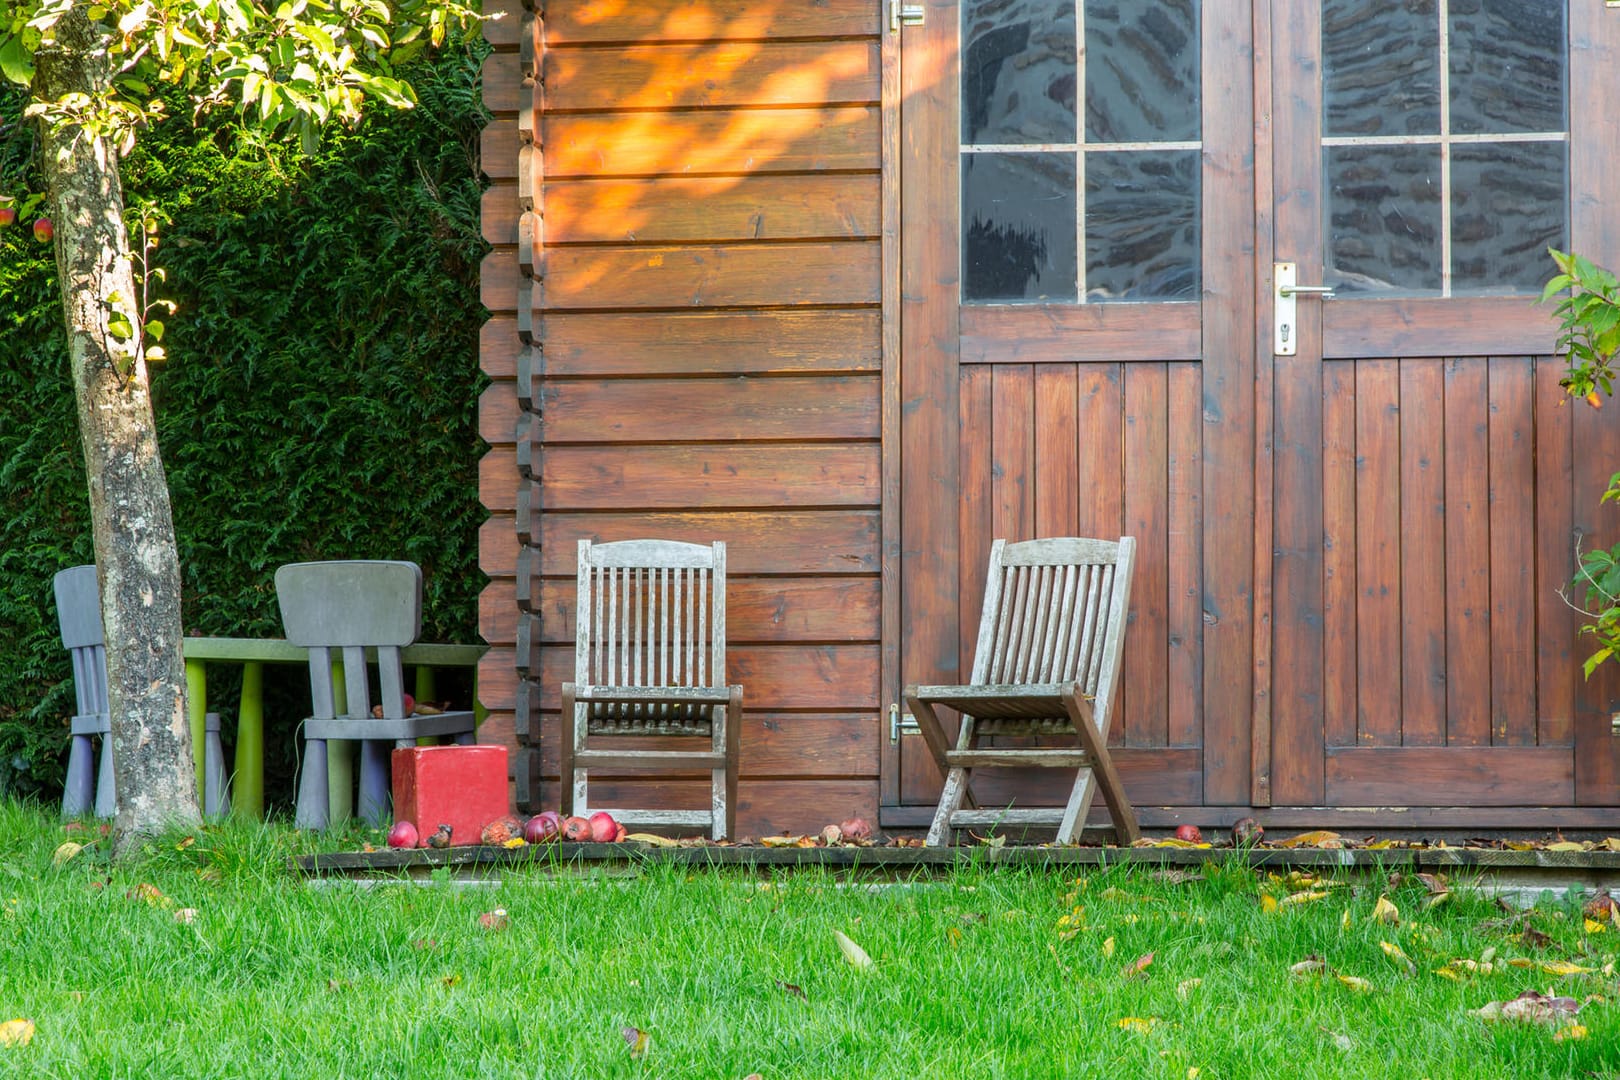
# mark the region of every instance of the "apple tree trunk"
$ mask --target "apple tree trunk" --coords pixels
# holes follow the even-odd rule
[[[140,328],[116,144],[74,122],[43,119],[44,162],[55,229],[55,250],[88,483],[95,555],[100,578],[117,801],[115,852],[126,853],[138,838],[169,826],[188,826],[199,820],[182,656],[178,554],[164,469],[159,455],[147,368],[138,345]],[[76,8],[57,24],[57,44],[38,50],[33,88],[35,100],[56,101],[75,91],[97,99],[111,76],[101,31]],[[135,335],[115,336],[108,323],[118,311],[137,329]]]

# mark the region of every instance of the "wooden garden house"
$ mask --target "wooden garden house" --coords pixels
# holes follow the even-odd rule
[[[1560,596],[1581,545],[1613,543],[1620,521],[1597,501],[1620,462],[1618,418],[1564,398],[1548,308],[1535,306],[1552,245],[1620,266],[1620,202],[1609,197],[1620,141],[1610,77],[1620,66],[1620,10],[1596,0],[537,0],[496,0],[487,28],[484,236],[483,433],[482,634],[492,647],[478,672],[493,735],[515,746],[518,802],[557,805],[558,687],[572,669],[575,542],[650,536],[730,545],[730,676],[745,686],[739,831],[802,832],[859,812],[892,829],[925,825],[940,781],[899,706],[902,683],[957,681],[968,667],[990,541],[1058,535],[1135,536],[1139,549],[1114,758],[1147,827],[1235,820],[1359,830],[1611,827],[1620,815],[1620,678],[1582,678],[1579,620]],[[654,799],[697,806],[706,781],[658,781]],[[1038,795],[1039,779],[1011,777],[980,802]]]

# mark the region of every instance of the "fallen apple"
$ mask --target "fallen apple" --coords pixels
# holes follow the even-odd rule
[[[565,840],[577,842],[587,841],[591,839],[592,830],[590,822],[584,818],[576,816],[571,816],[562,821],[562,835]]]
[[[394,823],[387,837],[387,845],[391,848],[415,848],[419,841],[419,835],[416,827],[410,820],[401,820]]]
[[[1203,836],[1198,826],[1191,824],[1182,824],[1177,827],[1175,831],[1176,840],[1197,844],[1203,842]]]
[[[555,811],[545,811],[528,819],[524,826],[523,834],[524,840],[532,845],[556,840],[560,836],[562,825],[560,815]]]
[[[522,839],[524,831],[524,823],[518,817],[507,815],[488,823],[481,831],[480,842],[485,845],[504,845],[515,838]]]
[[[1264,835],[1264,830],[1253,817],[1244,817],[1235,822],[1231,831],[1234,844],[1238,846],[1252,845],[1260,842]]]
[[[54,235],[54,226],[50,219],[42,217],[36,220],[33,225],[33,234],[35,239],[40,242],[50,242]]]
[[[438,849],[448,848],[451,844],[453,830],[452,825],[441,823],[435,832],[427,838],[427,844],[431,847]]]
[[[618,824],[612,816],[605,811],[597,811],[591,815],[589,819],[590,839],[595,842],[612,843],[618,839],[619,829]]]
[[[4,227],[12,225],[16,221],[17,213],[15,209],[10,207],[0,207],[0,227]]]
[[[860,817],[852,817],[841,822],[839,826],[844,841],[864,842],[872,839],[873,832],[871,824],[865,819]]]

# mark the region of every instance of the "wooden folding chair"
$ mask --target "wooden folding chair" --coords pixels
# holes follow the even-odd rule
[[[1116,542],[1081,538],[1049,538],[1011,544],[997,538],[992,546],[970,685],[907,687],[904,697],[945,780],[936,813],[926,841],[930,846],[949,841],[952,828],[974,825],[1057,825],[1057,842],[1071,844],[1080,833],[1094,796],[1100,788],[1120,840],[1129,844],[1141,835],[1106,745],[1117,689],[1134,559],[1134,538],[1126,537]],[[970,779],[974,768],[1038,766],[1078,770],[1066,806],[961,809],[965,800],[971,804]],[[1069,745],[981,746],[980,739],[992,736],[1065,737]],[[962,718],[952,747],[935,708],[957,709]]]
[[[575,678],[562,686],[561,772],[564,814],[584,815],[596,809],[589,801],[588,773],[592,769],[660,769],[711,773],[711,806],[706,810],[612,808],[608,810],[621,824],[707,827],[715,840],[734,835],[737,774],[737,731],[742,709],[742,686],[726,684],[725,543],[702,545],[672,541],[636,540],[599,544],[579,541]],[[677,741],[702,740],[697,749],[634,749],[617,740],[605,747],[600,740],[616,736],[665,736]]]

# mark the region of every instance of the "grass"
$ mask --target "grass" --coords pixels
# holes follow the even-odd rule
[[[1505,914],[1488,898],[1459,887],[1446,903],[1425,912],[1426,889],[1376,876],[1311,886],[1212,863],[1202,880],[1174,885],[1139,867],[1075,873],[969,870],[938,878],[887,884],[804,870],[768,876],[645,865],[620,871],[514,870],[495,887],[463,887],[450,882],[312,885],[284,867],[290,853],[357,846],[362,835],[314,837],[277,826],[230,825],[154,842],[140,860],[109,866],[94,845],[58,867],[52,854],[67,835],[49,812],[5,805],[0,815],[0,1014],[34,1021],[31,1043],[0,1048],[0,1074],[40,1077],[747,1077],[1238,1077],[1511,1077],[1620,1076],[1620,999],[1612,969],[1620,928],[1589,933],[1577,902],[1537,907],[1529,921],[1552,940],[1538,949],[1501,924]],[[1557,1038],[1559,1026],[1483,1022],[1468,1011],[1531,989],[1593,999],[1578,1014],[1585,1038]],[[1498,973],[1451,981],[1432,970],[1495,948]],[[1372,986],[1358,991],[1330,974],[1295,977],[1288,968],[1312,955]],[[1571,961],[1594,971],[1562,977],[1506,960]],[[843,931],[873,958],[867,970],[845,961],[833,933]],[[1261,897],[1321,890],[1325,898],[1268,910]],[[1372,919],[1380,896],[1400,908],[1398,927]],[[1407,976],[1380,944],[1397,943],[1418,965]],[[504,908],[507,929],[482,929],[480,914]],[[634,1057],[624,1027],[648,1033],[646,1052]],[[1154,956],[1140,976],[1123,973],[1149,951]]]

